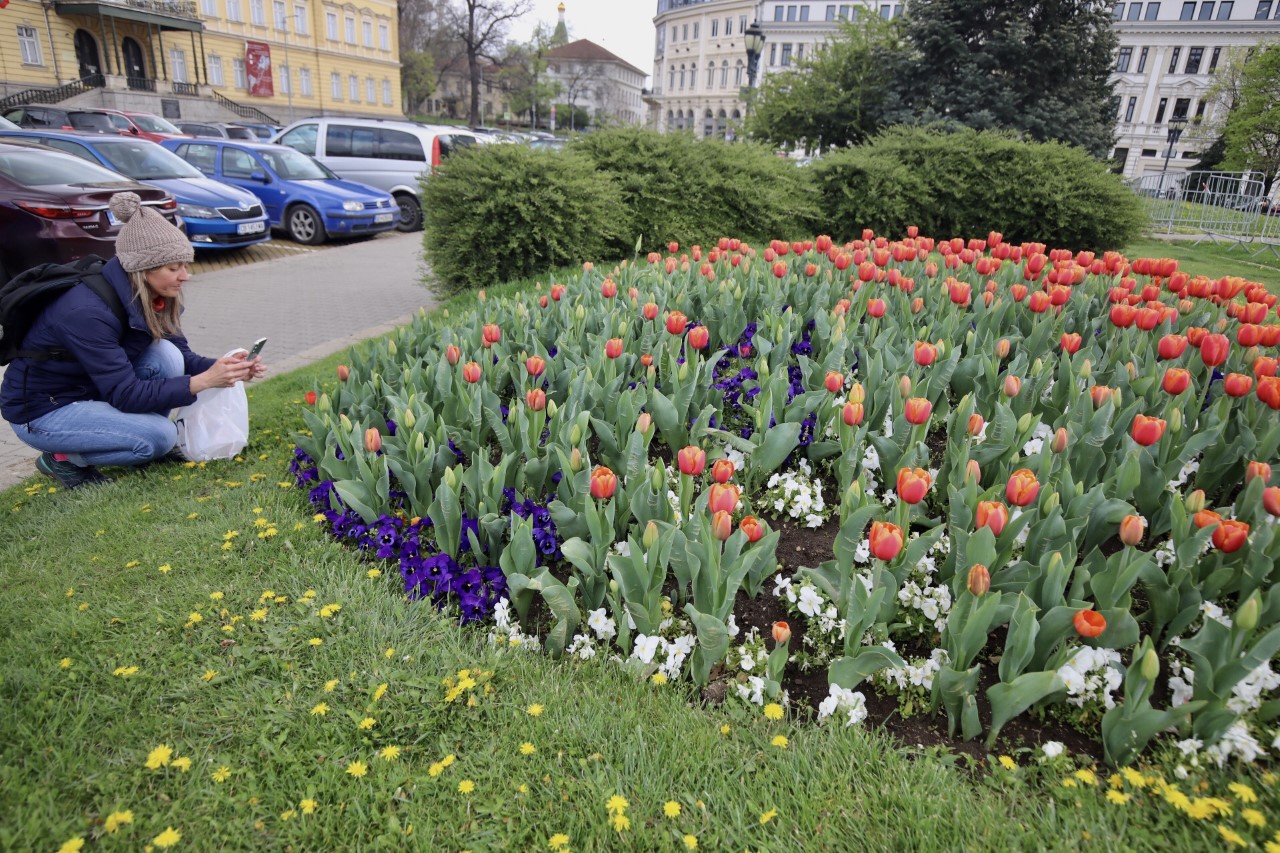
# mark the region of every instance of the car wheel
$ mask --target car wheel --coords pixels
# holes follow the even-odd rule
[[[317,211],[309,205],[299,204],[290,208],[286,216],[286,226],[289,236],[297,242],[310,245],[321,244],[326,238],[325,229]]]
[[[421,230],[423,223],[423,217],[420,202],[411,194],[406,193],[395,196],[395,199],[400,208],[400,219],[396,229],[402,232],[409,232]]]

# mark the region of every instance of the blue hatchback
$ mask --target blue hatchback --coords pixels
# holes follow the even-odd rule
[[[272,239],[268,219],[261,203],[254,194],[206,177],[181,158],[155,143],[133,137],[121,137],[48,130],[0,131],[0,136],[29,139],[99,164],[134,179],[163,189],[172,194],[178,203],[178,211],[193,246],[199,249],[238,248]]]
[[[291,238],[302,243],[317,244],[336,236],[365,236],[395,228],[399,220],[399,208],[390,194],[366,185],[343,180],[314,159],[291,148],[277,144],[208,139],[171,139],[161,143],[206,175],[254,193],[265,207],[273,227],[283,228]]]

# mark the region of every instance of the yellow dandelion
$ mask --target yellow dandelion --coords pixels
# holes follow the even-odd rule
[[[83,612],[88,610],[90,606],[88,602],[83,602],[77,606],[78,611]]]
[[[544,710],[544,706],[541,704],[531,704],[526,709],[526,713],[531,716],[536,717],[540,716]]]
[[[438,762],[433,762],[428,769],[429,776],[433,778],[440,775],[444,771],[444,766]]]
[[[378,569],[370,569],[366,572],[367,578],[375,579],[381,576],[382,572]]]
[[[250,615],[250,620],[258,622],[267,620],[268,610],[264,608],[253,611]]]
[[[104,821],[104,828],[107,833],[112,834],[118,831],[120,827],[129,824],[133,822],[134,816],[131,810],[122,810],[110,813]]]
[[[152,840],[152,844],[156,847],[163,848],[168,848],[178,843],[182,837],[180,832],[176,829],[168,826],[163,832],[158,835]]]
[[[765,825],[777,817],[778,813],[776,809],[770,809],[760,815],[759,822],[761,825]]]
[[[374,692],[372,699],[373,702],[378,702],[383,698],[389,689],[389,685],[386,683],[382,683],[377,686]]]
[[[1248,846],[1248,842],[1237,832],[1225,826],[1219,825],[1217,828],[1219,834],[1226,843],[1232,846],[1239,847],[1244,847]]]
[[[285,811],[280,814],[280,819],[283,821],[287,821],[296,816],[296,810],[290,809]]]
[[[1001,755],[998,760],[1001,766],[1008,770],[1016,770],[1018,765],[1012,757],[1007,755]]]
[[[158,571],[163,574],[168,574],[172,570],[172,566],[169,564],[164,564],[158,567]]]
[[[72,667],[73,663],[72,659],[68,657],[63,657],[59,662],[59,667],[62,669],[68,669]]]
[[[315,716],[322,716],[328,713],[329,707],[327,703],[321,702],[312,707],[310,711],[310,715]]]
[[[1098,782],[1095,771],[1085,768],[1076,771],[1074,775],[1076,779],[1085,784],[1092,786],[1096,786]]]
[[[341,682],[337,679],[333,679],[326,681],[323,687],[324,692],[333,692],[339,684]]]
[[[1077,782],[1074,778],[1067,777],[1060,781],[1063,788],[1074,788],[1078,787]]]
[[[309,815],[314,813],[318,807],[317,801],[313,799],[308,798],[302,800],[299,805],[303,815]]]
[[[1251,826],[1257,828],[1264,828],[1267,822],[1263,813],[1256,809],[1243,809],[1240,816]]]
[[[223,550],[231,550],[234,546],[231,541],[226,541],[222,543],[221,548]]]
[[[611,824],[615,831],[620,833],[630,829],[630,820],[625,814],[616,814],[609,818]]]
[[[395,648],[393,647],[391,648],[387,648],[384,652],[384,658],[389,659],[395,654]]]
[[[731,726],[728,724],[722,724],[719,730],[721,735],[726,736],[730,734],[731,730]]]
[[[389,745],[380,750],[379,755],[383,760],[390,762],[395,761],[401,754],[401,747],[394,745]]]
[[[446,768],[452,765],[456,760],[456,756],[451,753],[444,757],[441,761],[442,766]]]
[[[1127,804],[1131,797],[1131,795],[1115,790],[1108,790],[1106,794],[1106,799],[1110,802],[1117,805],[1122,805]]]
[[[125,564],[125,568],[132,568],[136,567],[140,565],[140,561],[136,560],[131,560]]]
[[[232,776],[232,772],[230,768],[226,766],[221,766],[211,773],[211,777],[214,782],[220,784],[226,781]]]
[[[230,530],[222,536],[224,541],[229,541],[239,536],[239,532],[234,530]]]
[[[606,804],[607,811],[611,814],[623,814],[629,807],[629,803],[627,799],[617,794],[613,794],[609,799]]]
[[[71,587],[66,590],[65,596],[69,598],[73,597],[75,595],[75,591],[74,587]]]
[[[85,842],[83,837],[77,836],[64,842],[58,849],[58,853],[77,853],[83,849]]]
[[[1257,802],[1258,797],[1251,787],[1242,783],[1235,782],[1228,785],[1228,790],[1232,792],[1241,802],[1248,803],[1253,803]]]
[[[1148,783],[1148,779],[1142,774],[1132,768],[1121,768],[1120,772],[1126,782],[1130,785],[1136,788],[1144,788]]]
[[[124,666],[118,667],[112,672],[114,676],[125,678],[134,676],[140,669],[136,666]]]
[[[150,751],[146,760],[145,765],[148,769],[155,770],[159,769],[168,765],[174,751],[166,744],[161,744]]]
[[[692,850],[698,848],[698,840],[696,836],[691,834],[686,834],[681,838],[686,848],[687,849]]]
[[[471,780],[465,779],[458,783],[457,791],[464,795],[469,795],[475,790],[475,783]]]
[[[197,624],[203,621],[204,617],[201,613],[197,611],[198,612],[191,612],[188,617],[188,622],[192,624]]]
[[[182,756],[174,759],[171,762],[171,766],[184,773],[189,771],[192,763],[191,757]]]
[[[776,735],[771,741],[772,745],[779,748],[786,749],[789,744],[789,739],[784,735]]]
[[[657,686],[664,686],[668,681],[667,676],[661,672],[655,672],[650,679],[651,683]]]
[[[196,512],[190,512],[186,517],[187,520],[195,520],[200,515]]]
[[[366,717],[358,722],[358,728],[363,731],[371,730],[376,724],[376,720],[370,717]]]
[[[520,743],[519,750],[522,755],[533,755],[536,751],[536,747],[531,742],[527,742]]]
[[[570,838],[567,834],[561,833],[555,833],[548,840],[548,845],[551,850],[560,850],[568,846],[570,842]]]
[[[322,523],[326,521],[326,517],[324,513],[315,513],[312,518],[313,522],[318,523]]]
[[[523,783],[517,786],[517,792],[521,794],[529,794],[529,788],[527,784]]]
[[[777,703],[769,703],[763,707],[763,713],[766,719],[773,720],[781,720],[784,715],[784,711],[781,705]]]
[[[351,761],[347,767],[345,772],[350,775],[356,778],[363,778],[367,773],[367,766],[364,762],[358,761]]]
[[[664,804],[663,809],[664,815],[668,818],[674,819],[680,815],[682,810],[680,803],[673,801],[668,801]]]
[[[333,603],[322,606],[317,613],[322,618],[329,618],[341,610],[341,605],[337,603]]]
[[[211,600],[216,601],[221,601],[224,597],[224,593],[220,591],[211,592],[209,596]]]

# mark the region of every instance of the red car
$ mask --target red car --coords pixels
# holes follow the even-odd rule
[[[94,108],[87,110],[107,116],[113,127],[123,135],[134,136],[156,142],[174,138],[187,138],[188,134],[183,133],[180,129],[162,117],[148,113],[125,111],[103,108]]]
[[[122,224],[108,211],[108,201],[114,193],[128,190],[138,194],[145,205],[153,207],[180,228],[176,200],[166,191],[134,181],[95,163],[39,145],[8,141],[0,143],[0,235],[0,282],[7,282],[12,276],[45,262],[67,263],[92,254],[110,259],[115,253],[115,241]]]

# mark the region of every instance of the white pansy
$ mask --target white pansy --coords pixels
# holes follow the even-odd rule
[[[652,662],[655,654],[659,646],[662,642],[662,638],[658,636],[650,636],[643,634],[638,634],[635,640],[633,648],[632,656],[647,664]]]
[[[576,656],[583,660],[587,660],[595,657],[597,651],[589,635],[585,634],[576,634],[572,643],[566,648],[566,653],[572,656]]]
[[[602,640],[608,640],[616,635],[616,624],[608,615],[604,607],[589,612],[587,622],[588,627]]]
[[[1057,673],[1067,687],[1067,703],[1081,708],[1089,701],[1099,701],[1107,710],[1115,706],[1115,699],[1113,694],[1120,686],[1123,680],[1120,654],[1114,650],[1083,647],[1076,651],[1063,667],[1059,668]]]
[[[1047,741],[1041,745],[1042,754],[1048,759],[1054,759],[1063,754],[1065,748],[1061,742],[1055,741]]]
[[[824,601],[815,588],[812,585],[806,584],[801,587],[797,607],[804,615],[812,617],[817,615],[823,609]]]
[[[1250,732],[1247,723],[1238,720],[1227,731],[1218,742],[1204,749],[1207,755],[1218,767],[1222,767],[1230,758],[1235,757],[1245,763],[1251,763],[1264,754],[1264,748]]]
[[[820,702],[818,710],[818,721],[823,722],[838,713],[842,713],[847,715],[845,726],[850,726],[864,721],[867,717],[865,697],[862,693],[842,688],[838,685],[832,683],[829,688],[829,695]]]

